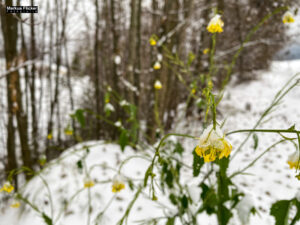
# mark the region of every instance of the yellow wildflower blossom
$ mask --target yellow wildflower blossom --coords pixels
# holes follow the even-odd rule
[[[287,23],[291,23],[295,22],[293,14],[289,11],[285,12],[282,18],[282,20],[284,24]]]
[[[73,131],[71,129],[67,128],[68,129],[65,129],[64,133],[68,136],[69,136],[73,135]]]
[[[159,70],[161,67],[161,65],[159,61],[156,61],[154,65],[153,66],[153,67],[155,70]]]
[[[209,53],[210,49],[209,48],[205,48],[203,51],[204,56],[205,55]]]
[[[115,193],[119,192],[126,187],[125,186],[125,185],[123,181],[119,175],[118,175],[114,177],[112,187],[112,192]]]
[[[158,80],[156,80],[154,86],[154,87],[156,90],[160,90],[162,87],[162,85],[160,81]]]
[[[156,46],[157,44],[157,42],[154,37],[151,37],[149,40],[150,45],[152,46]]]
[[[196,89],[194,87],[191,91],[192,94],[195,94],[196,93]]]
[[[298,169],[300,168],[299,165],[299,152],[297,151],[295,152],[288,157],[287,163],[289,164],[290,168],[291,169],[295,168],[295,169],[299,168]]]
[[[85,180],[84,187],[85,188],[90,188],[94,186],[95,185],[93,181],[91,180],[87,180],[86,182]]]
[[[4,191],[8,193],[12,192],[14,189],[14,188],[11,184],[10,182],[6,182],[6,184],[5,182],[3,186],[0,190],[0,192]]]
[[[9,206],[11,207],[14,208],[19,208],[21,204],[19,203],[21,202],[17,201],[13,203]]]
[[[228,157],[230,154],[232,149],[232,145],[225,139],[225,135],[223,134],[221,130],[217,125],[215,129],[213,129],[213,125],[211,125],[207,128],[206,128],[200,137],[200,141],[198,146],[196,147],[195,151],[199,156],[204,158],[204,162],[209,162],[213,161],[217,158],[221,159],[224,157]]]
[[[224,23],[221,19],[221,15],[217,14],[210,20],[210,21],[207,27],[208,32],[213,33],[219,33],[223,32],[223,29]]]
[[[51,140],[53,137],[52,133],[50,133],[47,135],[47,139]]]

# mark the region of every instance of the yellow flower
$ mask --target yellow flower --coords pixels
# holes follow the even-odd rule
[[[205,55],[209,53],[210,49],[209,48],[205,48],[203,51],[204,56]]]
[[[154,87],[156,90],[160,90],[162,87],[162,85],[160,81],[158,80],[156,80],[154,86]]]
[[[0,190],[0,192],[4,191],[8,193],[12,192],[14,189],[14,188],[11,184],[11,183],[7,181],[6,184],[5,182],[3,186]]]
[[[125,188],[125,183],[124,185],[123,181],[119,175],[116,175],[113,180],[112,188],[112,192],[115,193],[119,192],[123,189]]]
[[[73,131],[71,129],[67,128],[68,129],[65,129],[64,133],[69,136],[73,135]]]
[[[217,14],[210,20],[210,21],[207,27],[208,32],[213,33],[218,33],[216,32],[220,33],[224,31],[223,30],[224,23],[221,19],[221,15]]]
[[[221,159],[224,157],[228,157],[230,154],[232,149],[232,145],[225,139],[225,135],[222,132],[219,126],[216,126],[216,129],[213,129],[213,125],[210,125],[210,126],[206,128],[200,137],[200,141],[198,146],[196,147],[195,151],[199,156],[204,158],[204,162],[209,162],[213,161],[217,158]]]
[[[19,203],[21,202],[17,201],[13,203],[9,206],[11,207],[14,208],[19,208],[21,204]]]
[[[289,11],[285,12],[282,18],[282,20],[284,24],[287,23],[291,23],[295,22],[293,14]]]
[[[159,70],[161,67],[161,65],[159,61],[156,61],[153,67],[155,70]]]
[[[299,163],[299,153],[300,152],[296,151],[288,157],[287,163],[289,164],[290,168],[291,169],[296,168],[294,169],[298,169],[300,168]]]
[[[94,186],[95,185],[93,181],[91,180],[87,180],[86,182],[85,180],[84,187],[85,188],[90,188]]]
[[[150,45],[152,46],[156,46],[157,42],[152,36],[149,40]]]
[[[47,135],[47,139],[51,140],[53,137],[52,133],[51,133]]]
[[[196,89],[194,87],[191,91],[192,94],[195,94],[196,93]]]

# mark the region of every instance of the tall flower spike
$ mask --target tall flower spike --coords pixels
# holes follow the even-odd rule
[[[289,156],[287,161],[288,165],[289,163],[290,169],[296,168],[294,169],[299,169],[299,153],[300,152],[296,151],[290,155]]]
[[[294,17],[294,16],[290,11],[286,11],[288,12],[285,12],[282,18],[282,20],[284,24],[287,23],[291,23],[295,22]]]
[[[112,188],[112,192],[115,193],[119,192],[126,187],[125,186],[125,185],[121,177],[119,176],[121,175],[116,175],[113,179]]]
[[[221,15],[217,14],[210,20],[210,21],[207,27],[208,32],[213,33],[219,33],[223,32],[223,29],[224,23],[221,19]]]
[[[225,139],[225,136],[221,130],[219,126],[216,126],[216,129],[213,129],[213,125],[211,125],[205,129],[200,137],[200,139],[199,143],[196,148],[195,151],[200,157],[203,157],[205,162],[209,162],[213,161],[217,158],[221,159],[224,157],[228,157],[230,154],[232,149],[232,145],[230,144],[228,140]]]

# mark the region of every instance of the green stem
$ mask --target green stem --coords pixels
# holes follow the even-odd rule
[[[300,132],[300,131],[295,130],[279,129],[243,129],[239,130],[233,131],[227,133],[226,136],[236,133],[249,132],[255,132],[272,133],[294,133],[299,134]]]
[[[277,145],[287,140],[284,139],[282,140],[281,140],[273,144],[269,147],[256,158],[254,160],[241,170],[234,173],[228,178],[231,179],[236,176],[236,175],[241,174],[244,172],[249,168],[253,166],[256,162],[257,161],[264,155]]]

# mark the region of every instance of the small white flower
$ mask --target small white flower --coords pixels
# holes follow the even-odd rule
[[[120,100],[120,104],[119,102],[120,106],[124,107],[125,106],[129,106],[130,105],[128,101],[124,100],[122,100],[121,102]]]
[[[119,65],[121,62],[121,57],[118,55],[117,54],[114,58],[114,61],[116,65]]]
[[[113,124],[117,127],[121,127],[122,125],[123,124],[119,121],[118,121]]]
[[[162,54],[157,54],[157,59],[158,61],[162,61],[163,57]]]
[[[113,112],[115,111],[114,106],[110,103],[106,103],[104,107],[104,111],[108,111]]]

